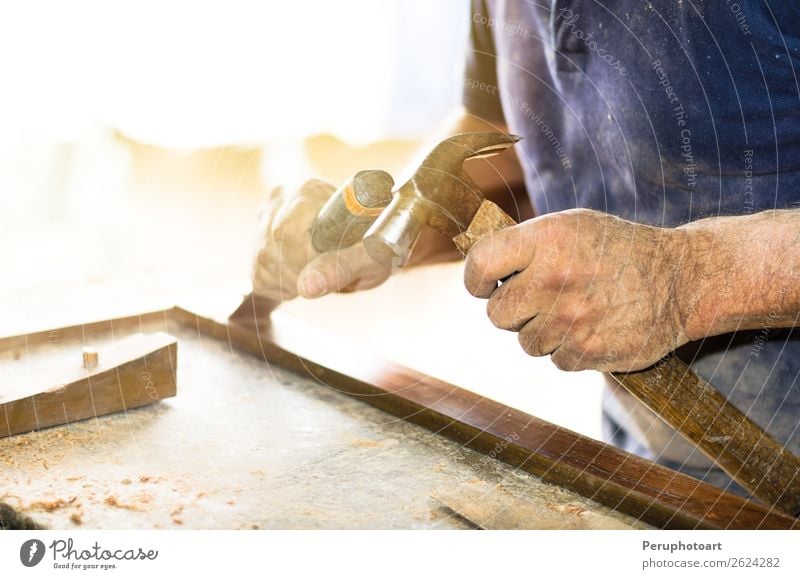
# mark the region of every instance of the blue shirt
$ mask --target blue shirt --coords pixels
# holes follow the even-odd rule
[[[525,138],[517,147],[533,207],[538,214],[580,207],[605,211],[636,222],[671,228],[703,217],[746,214],[774,208],[800,207],[800,5],[794,2],[727,0],[705,3],[699,0],[639,1],[559,0],[534,2],[525,0],[473,1],[471,39],[465,75],[464,103],[468,111],[489,121],[504,121],[512,132]],[[687,346],[678,353],[743,412],[795,453],[800,453],[800,344],[794,331],[769,329],[723,336]],[[703,456],[623,393],[607,397],[605,410],[614,440],[631,450],[714,482],[724,481]]]

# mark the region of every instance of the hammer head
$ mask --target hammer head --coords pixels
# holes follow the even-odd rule
[[[393,192],[393,200],[368,230],[363,241],[366,249],[372,258],[388,267],[399,267],[405,264],[424,226],[428,225],[442,235],[451,238],[466,230],[483,200],[483,194],[463,169],[464,161],[475,158],[493,156],[514,145],[521,137],[500,133],[476,132],[458,134],[442,141],[433,148],[406,183]]]

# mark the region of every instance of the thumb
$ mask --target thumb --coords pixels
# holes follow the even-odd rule
[[[363,245],[359,243],[343,250],[324,253],[313,260],[298,275],[297,290],[300,295],[307,298],[316,298],[332,292],[337,292],[366,277],[372,278],[381,274],[386,269],[373,260],[367,253]]]

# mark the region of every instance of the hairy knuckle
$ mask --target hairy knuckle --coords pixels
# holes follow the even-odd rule
[[[560,290],[564,285],[566,281],[566,278],[563,270],[556,266],[550,266],[541,269],[539,276],[540,282],[543,288],[550,290]]]
[[[579,321],[579,310],[571,303],[561,300],[554,307],[553,316],[556,321],[566,327],[570,327],[574,329],[575,324]]]

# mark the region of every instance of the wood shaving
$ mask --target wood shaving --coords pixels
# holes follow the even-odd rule
[[[354,439],[349,442],[354,446],[365,448],[380,448],[384,446],[384,442],[380,441],[365,439]]]
[[[178,516],[184,511],[184,505],[180,504],[173,509],[170,514],[174,524],[183,525],[183,520]]]
[[[143,511],[139,506],[133,504],[125,503],[120,502],[115,496],[109,495],[104,501],[106,505],[118,508],[123,509],[134,511]]]
[[[26,509],[35,510],[43,510],[47,512],[53,512],[59,509],[65,508],[73,504],[78,498],[74,496],[66,500],[61,498],[47,501],[35,501],[27,505]]]

